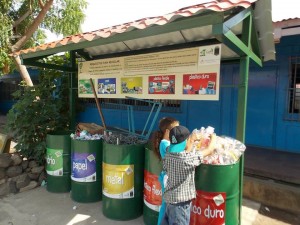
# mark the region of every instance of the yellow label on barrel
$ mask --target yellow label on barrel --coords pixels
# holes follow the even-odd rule
[[[115,165],[107,164],[103,162],[103,194],[108,197],[118,199],[133,198],[134,196],[134,165]]]

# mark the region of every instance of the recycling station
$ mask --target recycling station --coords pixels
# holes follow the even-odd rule
[[[71,197],[75,201],[88,203],[98,201],[103,207],[103,214],[113,220],[130,220],[143,215],[145,224],[156,224],[162,194],[157,179],[161,166],[161,161],[155,159],[152,150],[145,146],[157,124],[157,119],[167,114],[162,110],[169,105],[167,100],[174,100],[182,102],[183,107],[196,101],[209,101],[218,102],[221,96],[220,79],[222,75],[221,64],[234,63],[239,66],[239,79],[234,91],[238,92],[233,116],[237,118],[234,129],[235,139],[245,144],[245,132],[247,105],[248,83],[250,62],[254,65],[262,67],[264,62],[275,59],[275,52],[271,11],[271,0],[249,0],[247,1],[216,1],[183,8],[163,16],[147,18],[107,28],[66,37],[59,41],[16,52],[21,58],[24,65],[61,70],[69,76],[70,112],[70,129],[75,131],[77,122],[97,122],[88,120],[84,121],[77,121],[76,100],[81,99],[95,99],[105,133],[101,134],[102,139],[96,140],[71,139],[63,134],[49,134],[47,138],[47,190],[51,192],[71,192]],[[236,225],[241,223],[241,211],[244,159],[242,154],[237,161],[229,165],[215,165],[219,158],[209,159],[210,163],[203,163],[196,170],[196,181],[197,197],[193,202],[191,218],[191,224],[217,224]],[[130,99],[134,102],[144,101],[138,112],[134,111],[139,104],[124,106],[125,110],[121,112],[113,108],[102,108],[105,104],[99,103],[99,99],[109,100]],[[70,59],[64,66],[44,63],[41,59],[62,52],[70,52]],[[184,116],[190,116],[194,118],[191,129],[199,128],[206,118],[197,118],[197,111]],[[135,117],[142,112],[150,113],[148,117],[144,116],[134,123]],[[123,134],[124,143],[119,135],[114,142],[110,142],[121,129]],[[117,117],[122,118],[117,130],[114,123]],[[206,110],[210,113],[214,112],[214,108]],[[173,112],[172,117],[176,118],[177,114]],[[136,142],[134,136],[141,140]],[[151,106],[156,107],[156,113]]]

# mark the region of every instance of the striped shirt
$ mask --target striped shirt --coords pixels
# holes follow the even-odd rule
[[[191,200],[195,198],[196,196],[195,183],[194,179],[195,173],[195,167],[199,165],[203,160],[203,156],[200,151],[186,152],[185,151],[178,153],[173,153],[167,152],[163,161],[163,168],[166,172],[168,176],[167,185],[164,192],[163,196],[166,203],[174,204]]]

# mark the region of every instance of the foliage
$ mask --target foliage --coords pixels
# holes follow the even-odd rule
[[[7,12],[12,1],[10,0],[3,0],[3,3],[1,0],[0,9],[0,22],[1,20],[0,27],[0,68],[5,68],[5,66],[9,60],[8,53],[10,43],[9,38],[10,37],[12,36],[12,22],[11,18],[7,16],[6,12]],[[0,73],[1,75],[1,71]]]
[[[23,80],[20,85],[20,90],[16,91],[13,95],[18,101],[9,112],[7,116],[7,122],[6,129],[12,134],[13,138],[17,143],[16,150],[22,154],[23,156],[37,160],[40,164],[44,164],[47,133],[54,131],[69,130],[69,110],[67,102],[68,102],[68,78],[55,70],[42,70],[39,79],[39,83],[32,87],[24,85]],[[63,63],[62,58],[57,56],[52,58],[50,63],[56,62],[56,64]]]
[[[20,38],[24,36],[30,27],[30,26],[37,18],[37,16],[41,10],[40,1],[44,3],[49,0],[1,0],[0,9],[0,21],[1,19],[0,28],[0,75],[2,75],[11,72],[14,68],[11,58],[9,56],[12,46],[16,44]],[[80,32],[80,26],[83,22],[85,17],[83,10],[87,7],[87,0],[54,0],[53,5],[47,13],[44,19],[40,24],[38,28],[33,35],[22,48],[30,48],[44,43],[46,38],[45,30],[49,30],[57,35],[61,34],[65,36],[74,34]],[[19,19],[28,12],[30,12],[26,18],[22,22],[17,25],[13,24]]]

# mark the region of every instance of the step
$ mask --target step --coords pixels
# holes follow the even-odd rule
[[[244,175],[243,197],[247,198],[260,203],[266,205],[283,210],[300,215],[300,185],[285,183],[278,182],[274,180],[266,178],[255,177]]]

